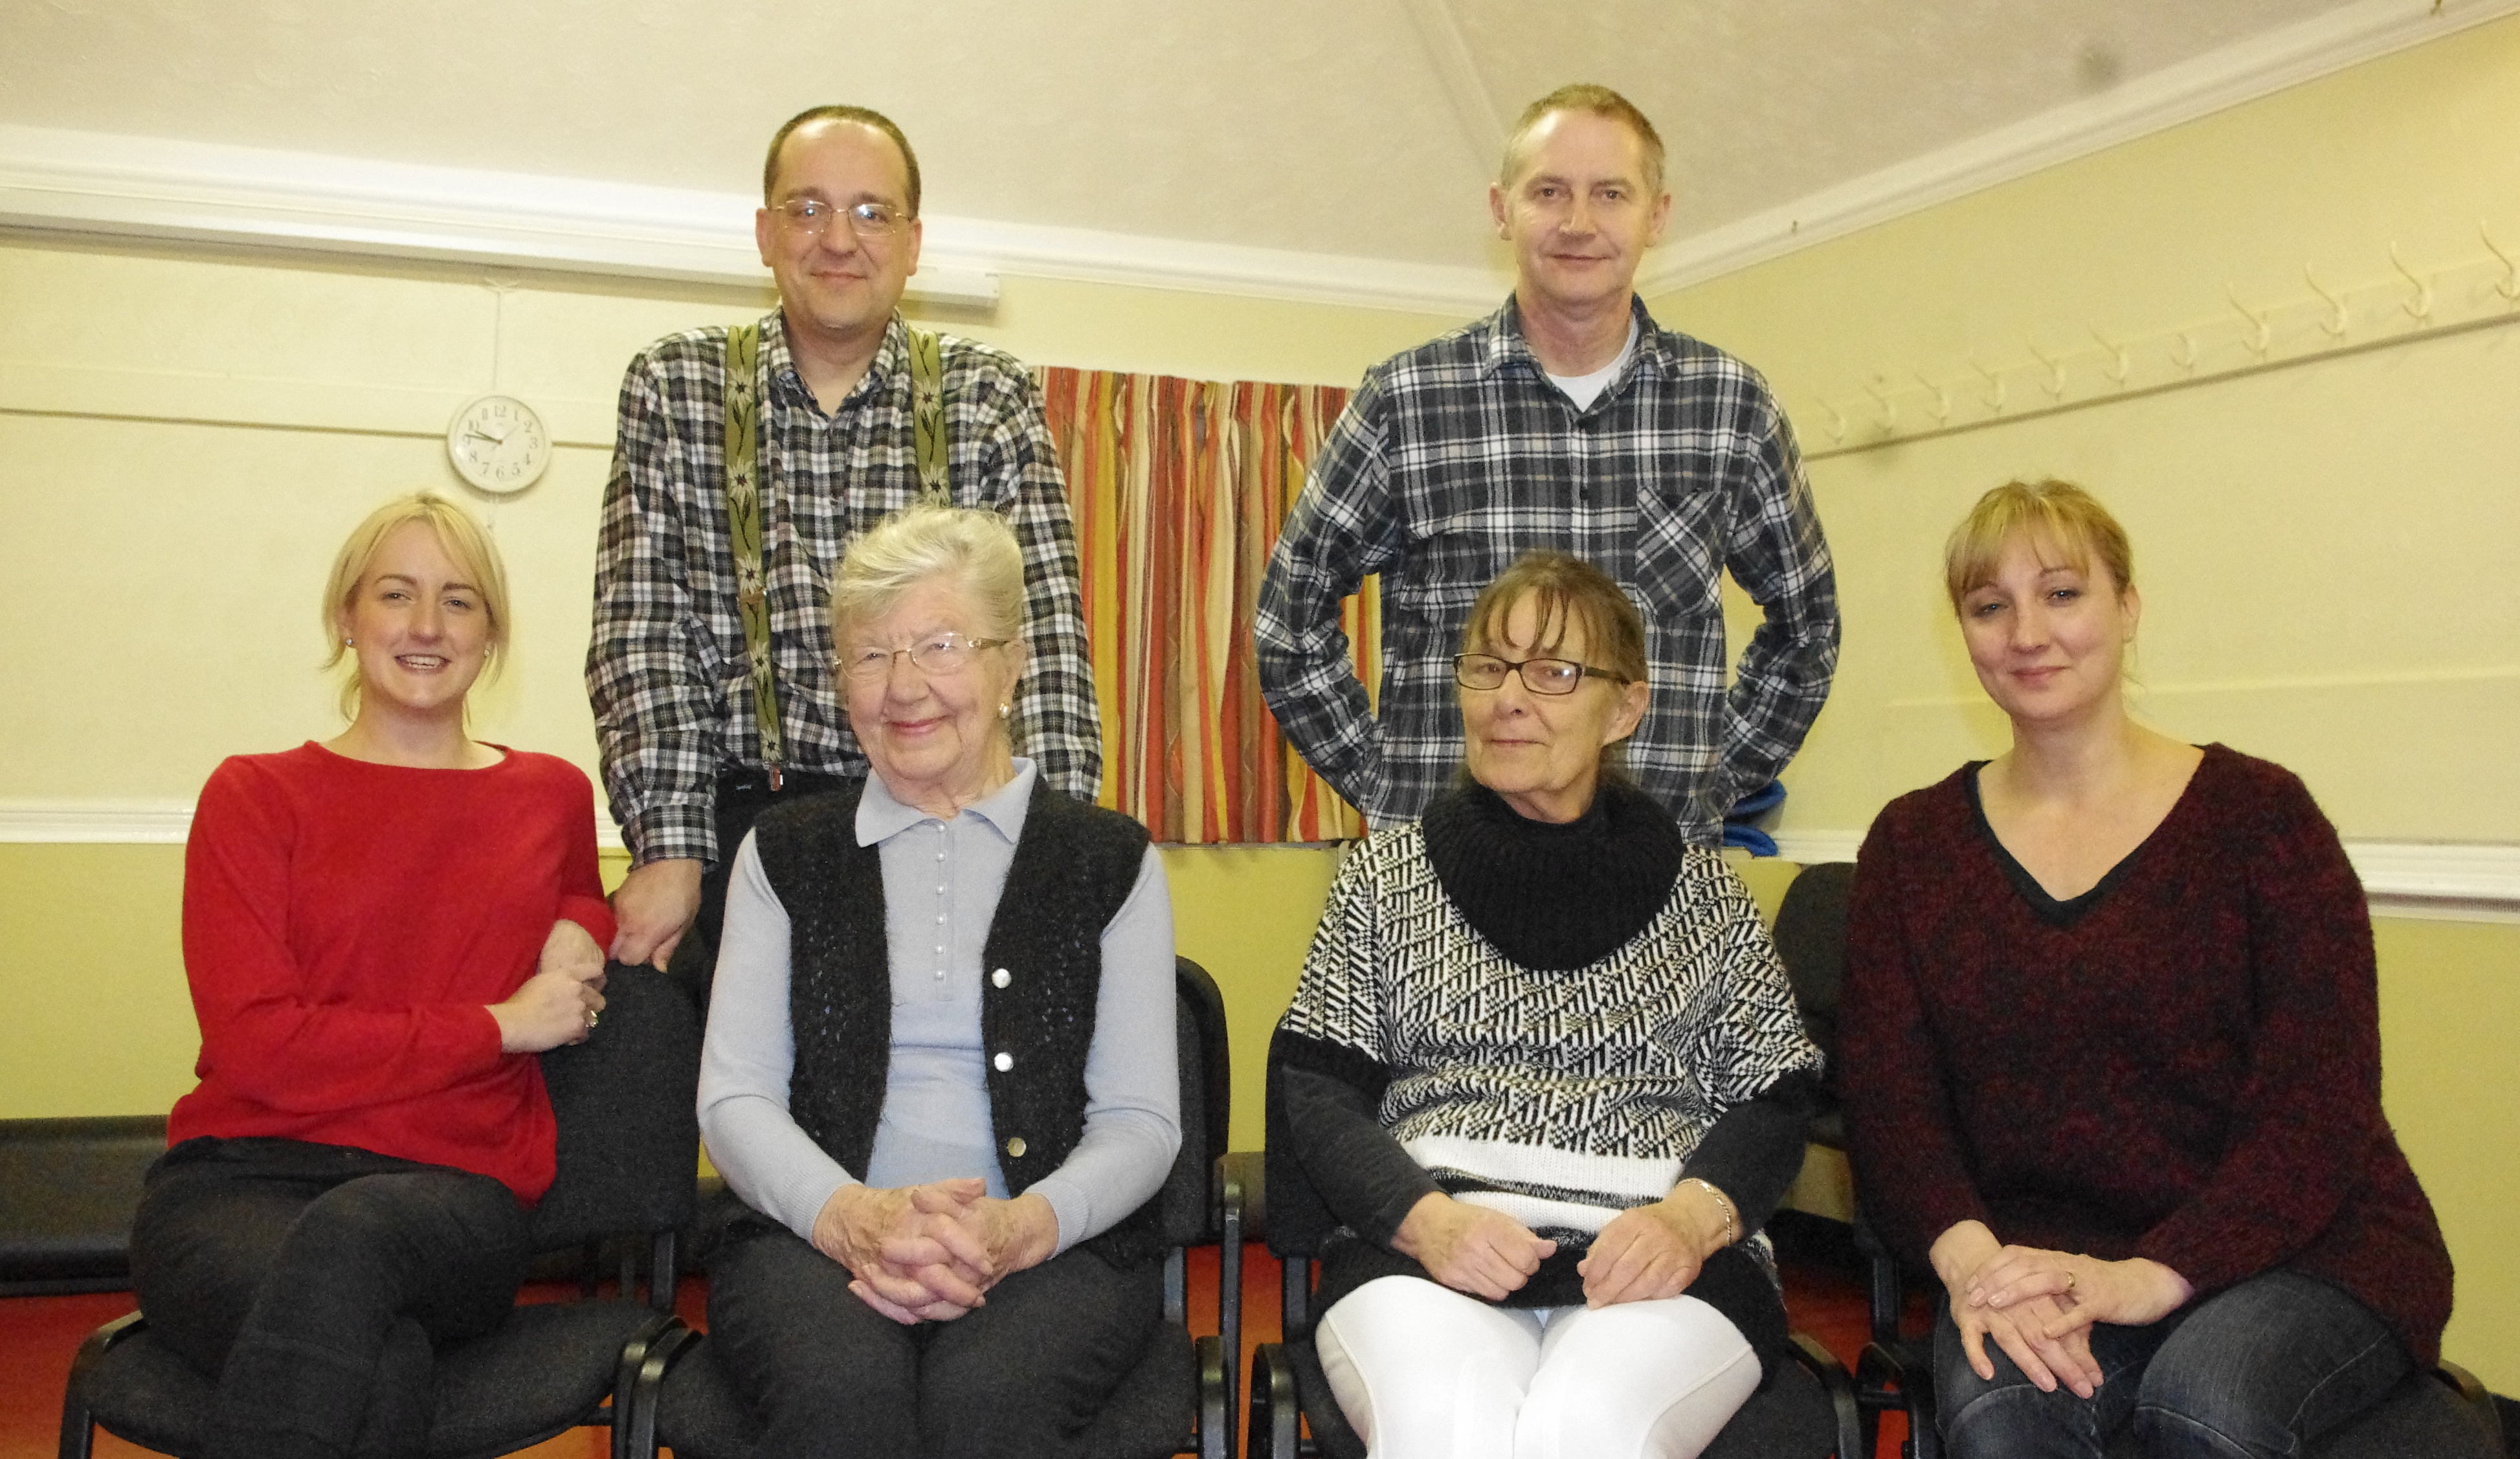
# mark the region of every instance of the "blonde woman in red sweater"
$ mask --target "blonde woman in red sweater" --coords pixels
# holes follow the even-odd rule
[[[214,1458],[418,1453],[428,1432],[432,1344],[488,1331],[509,1308],[526,1258],[526,1214],[555,1174],[555,1122],[534,1053],[587,1037],[603,1007],[604,953],[613,930],[598,879],[590,783],[566,761],[475,741],[466,732],[466,696],[510,638],[506,578],[494,547],[466,513],[424,493],[387,503],[360,524],[338,554],[322,609],[335,661],[351,661],[343,734],[286,752],[226,759],[202,790],[188,842],[183,926],[186,968],[202,1036],[197,1085],[170,1113],[168,1153],[152,1168],[132,1238],[135,1290],[154,1332],[219,1384],[210,1451]]]
[[[2141,614],[2126,532],[2092,497],[2049,480],[1991,490],[1950,538],[1946,579],[1974,671],[2012,725],[2011,751],[1892,802],[1871,827],[1851,894],[1842,1075],[1865,1208],[1894,1249],[1931,1265],[1946,1289],[1934,1348],[1940,1425],[1957,1456],[2097,1455],[2130,1426],[2146,1455],[2286,1455],[2377,1400],[2415,1365],[2434,1364],[2452,1298],[2452,1267],[2433,1212],[2381,1113],[2373,949],[2362,889],[2333,830],[2296,776],[2222,746],[2190,747],[2132,719],[2120,687]]]

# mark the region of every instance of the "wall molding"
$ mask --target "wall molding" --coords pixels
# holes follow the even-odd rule
[[[2520,0],[2361,0],[2308,21],[2190,59],[2086,99],[1664,246],[1639,276],[1638,291],[1649,298],[1686,288],[2019,178],[2516,12]]]
[[[2383,842],[2348,842],[2346,846],[2377,915],[2520,923],[2520,844]],[[0,843],[73,844],[183,844],[189,830],[193,805],[183,800],[0,798]],[[1774,833],[1781,859],[1802,863],[1854,860],[1865,833],[1838,829],[1792,829]],[[622,847],[617,828],[604,821],[598,827],[599,846],[614,852]]]
[[[0,231],[213,244],[762,289],[769,283],[752,245],[750,196],[45,128],[0,125]],[[1670,293],[2519,11],[2520,0],[2362,0],[2318,17],[2184,62],[2092,97],[1663,247],[1637,281],[1647,297]],[[994,306],[1004,275],[1475,317],[1495,308],[1509,281],[1492,267],[1428,264],[931,215],[912,299],[979,310]],[[1482,90],[1446,48],[1451,15],[1442,0],[1412,0],[1410,16],[1429,40],[1465,135],[1482,134]]]
[[[382,161],[178,140],[0,124],[0,229],[411,259],[768,290],[751,232],[756,200],[746,195]],[[1472,318],[1493,309],[1509,284],[1488,268],[1439,266],[930,214],[926,217],[922,265],[907,289],[911,300],[984,311],[996,303],[1002,275],[1411,310]]]
[[[2348,841],[2344,848],[2362,882],[2373,915],[2436,920],[2520,923],[2520,844]],[[1865,833],[1851,830],[1814,829],[1774,832],[1780,858],[1804,864],[1855,860]]]

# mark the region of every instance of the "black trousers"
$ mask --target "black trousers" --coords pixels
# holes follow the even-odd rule
[[[259,1138],[186,1140],[153,1164],[135,1221],[131,1257],[136,1296],[155,1335],[219,1385],[211,1425],[210,1459],[295,1459],[299,1456],[399,1456],[425,1453],[432,1409],[433,1346],[491,1332],[510,1309],[529,1254],[527,1215],[507,1186],[489,1177],[343,1147]]]
[[[1161,1263],[1123,1270],[1082,1247],[1007,1278],[990,1291],[986,1304],[954,1321],[903,1326],[876,1312],[847,1290],[849,1271],[786,1230],[747,1223],[746,1234],[715,1256],[710,1271],[709,1330],[732,1376],[767,1426],[756,1451],[795,1459],[806,1456],[924,1455],[1044,1459],[1077,1452],[1078,1436],[1134,1367],[1162,1317]]]

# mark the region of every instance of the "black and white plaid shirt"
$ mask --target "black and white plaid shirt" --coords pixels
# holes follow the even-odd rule
[[[615,453],[600,529],[593,630],[586,664],[606,788],[636,863],[678,856],[712,861],[736,849],[714,844],[714,784],[721,767],[762,765],[723,493],[724,328],[668,336],[635,357],[622,384]],[[850,540],[918,497],[906,327],[896,314],[867,374],[833,413],[824,414],[794,369],[778,312],[763,320],[760,392],[766,425],[761,465],[765,566],[787,768],[862,776],[867,768],[836,693],[827,622],[830,575]],[[1016,701],[1015,743],[1055,786],[1091,802],[1100,789],[1101,738],[1073,537],[1061,475],[1037,390],[1018,362],[1002,351],[948,336],[942,341],[951,483],[956,501],[1007,514],[1026,561],[1028,661]]]
[[[1495,314],[1383,363],[1369,373],[1326,442],[1273,555],[1257,603],[1258,668],[1266,699],[1282,731],[1316,769],[1378,827],[1416,819],[1462,760],[1462,729],[1449,664],[1479,590],[1525,551],[1547,547],[1587,559],[1616,578],[1646,622],[1651,704],[1626,753],[1630,772],[1700,844],[1720,842],[1723,812],[1790,759],[1826,697],[1840,636],[1831,564],[1788,424],[1757,374],[1735,359],[1688,336],[1658,328],[1638,299],[1636,346],[1624,367],[1590,407],[1580,410],[1551,381],[1525,341],[1511,300]],[[1375,571],[1381,574],[1383,678],[1375,716],[1351,666],[1338,603]],[[1721,577],[1728,570],[1766,613],[1728,692]]]

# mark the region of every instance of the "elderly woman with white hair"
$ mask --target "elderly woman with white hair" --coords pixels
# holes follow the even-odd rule
[[[1140,824],[1055,792],[1010,742],[1010,705],[1024,667],[1022,558],[1004,521],[982,510],[922,506],[897,515],[851,545],[832,581],[831,621],[850,724],[874,772],[863,786],[781,806],[763,816],[737,855],[704,1048],[698,1113],[711,1160],[750,1208],[711,1266],[710,1328],[738,1384],[765,1421],[761,1453],[793,1454],[1064,1454],[1161,1321],[1160,1241],[1151,1205],[1179,1146],[1170,905],[1160,863]]]

